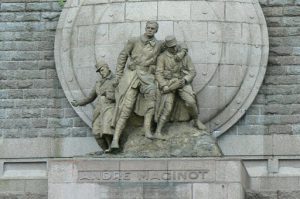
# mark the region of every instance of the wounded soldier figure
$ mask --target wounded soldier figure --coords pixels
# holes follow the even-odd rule
[[[119,149],[119,139],[126,125],[126,123],[132,112],[134,112],[138,115],[144,117],[144,121],[145,137],[152,139],[151,124],[154,119],[156,96],[156,86],[154,72],[158,55],[164,50],[164,42],[157,40],[154,35],[158,30],[158,23],[154,21],[148,21],[146,24],[145,33],[139,37],[131,38],[129,40],[120,54],[117,61],[116,84],[118,85],[116,95],[116,107],[112,122],[112,125],[115,129],[112,145],[112,149]],[[175,55],[176,59],[181,60],[186,53],[186,49],[183,49]]]
[[[174,36],[167,36],[165,40],[165,44],[167,49],[159,56],[158,55],[155,77],[158,84],[161,95],[161,98],[157,100],[159,104],[156,109],[156,119],[158,123],[154,138],[161,139],[165,139],[161,132],[163,127],[170,119],[171,114],[174,109],[174,104],[176,100],[182,100],[190,116],[194,121],[194,126],[200,130],[206,131],[206,127],[202,124],[198,117],[198,113],[199,115],[197,104],[196,97],[191,84],[196,74],[195,68],[191,60],[190,56],[186,54],[181,61],[176,61],[175,56],[180,49]]]

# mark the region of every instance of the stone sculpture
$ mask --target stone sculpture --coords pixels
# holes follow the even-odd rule
[[[213,156],[220,156],[220,151],[214,140],[207,131],[206,127],[202,124],[198,118],[198,109],[195,94],[191,85],[196,73],[195,68],[189,56],[187,47],[178,44],[174,36],[169,36],[163,41],[156,40],[154,36],[158,29],[158,23],[154,21],[148,21],[145,29],[145,33],[139,37],[130,39],[119,55],[116,68],[116,76],[113,75],[106,63],[101,61],[96,64],[96,70],[102,76],[102,80],[98,81],[88,97],[79,101],[73,100],[72,106],[83,106],[97,99],[97,103],[94,112],[92,129],[98,143],[104,152],[111,152],[115,155],[120,155],[123,157],[146,157],[193,156],[206,156],[209,154]],[[132,116],[132,112],[140,116],[144,117],[143,129],[129,126],[125,129],[127,121]],[[188,121],[192,119],[196,128],[190,127],[189,123],[171,123],[162,135],[162,129],[168,121]],[[152,133],[151,128],[154,121],[158,122],[154,136]],[[119,152],[120,144],[122,144],[123,154]],[[101,155],[103,152],[96,152],[90,155]],[[121,140],[120,139],[122,132],[125,132]],[[173,127],[177,128],[174,133]],[[199,139],[205,140],[200,142]]]
[[[155,76],[158,83],[159,90],[162,94],[160,99],[157,100],[160,102],[156,111],[157,115],[156,117],[158,122],[157,128],[155,134],[155,138],[164,139],[161,131],[164,125],[169,119],[172,112],[174,108],[175,100],[181,99],[184,103],[191,117],[194,121],[194,126],[203,132],[205,132],[206,128],[201,122],[198,118],[198,109],[196,101],[195,93],[192,88],[191,84],[196,74],[195,68],[190,57],[186,54],[181,61],[176,61],[175,56],[180,49],[174,36],[167,36],[165,40],[166,50],[162,54],[158,56]],[[179,114],[175,117],[180,117],[180,111]]]
[[[98,144],[105,152],[109,152],[111,149],[111,143],[113,135],[113,130],[110,126],[114,108],[115,104],[115,89],[114,87],[115,77],[109,68],[108,64],[100,60],[95,66],[96,68],[96,72],[99,72],[102,78],[101,80],[97,81],[94,87],[90,93],[89,96],[81,100],[75,100],[70,103],[75,107],[87,105],[95,100],[97,100],[95,109],[93,115],[92,130]]]
[[[112,143],[112,148],[117,149],[119,148],[119,139],[133,110],[137,115],[144,116],[144,121],[145,137],[152,138],[151,128],[151,124],[154,118],[154,114],[156,88],[154,73],[157,57],[164,49],[164,43],[156,39],[154,35],[158,30],[158,23],[154,21],[148,21],[146,24],[145,33],[137,38],[131,38],[119,55],[117,63],[116,84],[119,84],[119,91],[117,95],[116,108],[112,123],[115,128],[115,132]],[[186,50],[177,53],[176,58],[179,61],[185,54]],[[124,73],[126,62],[127,64],[127,69]]]

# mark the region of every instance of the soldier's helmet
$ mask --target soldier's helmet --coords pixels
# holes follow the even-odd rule
[[[104,61],[101,60],[97,62],[95,66],[96,70],[96,72],[99,72],[102,67],[108,67],[108,64]]]
[[[177,45],[177,41],[175,37],[176,36],[170,35],[165,38],[165,43],[167,47],[173,47]]]

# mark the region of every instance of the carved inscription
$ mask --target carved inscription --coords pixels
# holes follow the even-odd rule
[[[78,182],[117,182],[121,181],[130,182],[130,181],[135,182],[159,182],[157,181],[166,182],[204,182],[207,178],[207,174],[211,171],[207,169],[200,169],[202,170],[180,171],[169,171],[165,170],[165,171],[160,170],[152,171],[78,171]]]

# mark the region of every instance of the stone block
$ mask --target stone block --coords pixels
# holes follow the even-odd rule
[[[287,5],[291,5],[295,2],[294,1],[290,0],[282,0],[284,1],[280,0],[270,0],[269,3],[270,6],[276,6]]]
[[[272,155],[274,150],[272,146],[272,136],[266,135],[237,135],[239,136],[233,135],[227,135],[229,136],[220,137],[218,141],[218,143],[224,155]]]
[[[227,44],[223,45],[223,52],[222,50],[223,55],[221,61],[222,64],[227,64],[244,65],[249,64],[249,61],[247,59],[247,54],[249,53],[249,49],[253,50],[252,49],[251,46],[249,47],[246,45],[242,44],[226,43]],[[260,50],[262,49],[258,48],[257,47],[257,51],[255,51],[256,49],[254,46],[253,51],[253,58],[251,56],[250,60],[252,61],[252,60],[255,56],[256,58],[255,60],[260,60],[258,59],[257,59],[259,49]],[[257,61],[255,62],[253,61],[253,66],[256,66]]]
[[[245,169],[241,163],[242,162],[234,161],[217,161],[216,164],[216,182],[220,182],[222,183],[226,182],[235,183],[240,183],[244,185],[248,184],[247,183],[246,181],[242,181],[241,183],[241,180],[246,180],[248,176],[248,174]]]
[[[190,2],[186,1],[159,1],[158,4],[158,20],[189,20],[190,18]]]
[[[288,190],[286,189],[293,190],[297,190],[299,189],[299,185],[298,180],[299,182],[299,177],[295,177],[287,176],[281,177],[277,176],[275,177],[271,176],[269,177],[262,177],[259,179],[260,183],[260,190]]]
[[[293,129],[291,125],[270,125],[269,128],[269,133],[272,134],[293,134]]]
[[[208,41],[217,42],[222,42],[223,28],[223,26],[221,22],[208,22],[208,34],[207,38],[208,36]]]
[[[152,198],[171,199],[169,198],[176,199],[191,199],[192,197],[192,191],[191,184],[179,183],[172,184],[164,183],[158,183],[156,184],[145,184],[144,187],[143,191],[144,193],[143,198]]]
[[[139,37],[141,33],[140,24],[141,23],[135,22],[133,23],[120,23],[110,24],[109,27],[109,44],[123,44],[128,41],[129,38],[132,37]],[[120,53],[121,48],[116,52]]]
[[[224,198],[225,195],[225,198],[228,194],[228,186],[227,184],[219,183],[214,183],[216,184],[211,184],[210,187],[209,195],[209,199],[220,199]]]
[[[2,12],[9,11],[19,12],[20,11],[25,11],[25,3],[1,3],[1,10]]]
[[[109,43],[109,25],[107,24],[101,24],[96,27],[95,40],[95,45],[100,45],[105,43]]]
[[[202,64],[207,63],[207,61],[208,53],[206,49],[208,48],[208,43],[206,42],[186,42],[189,50],[189,54],[194,63]]]
[[[220,2],[200,1],[192,1],[191,4],[191,16],[192,20],[209,21],[223,21],[224,19],[224,2]]]
[[[217,85],[218,85],[222,85],[228,87],[238,87],[242,82],[244,78],[247,69],[245,66],[239,65],[221,65],[220,67],[219,65],[220,74],[219,78],[218,76]],[[212,85],[216,85],[216,84],[213,83]]]
[[[56,184],[58,183],[52,184],[53,183],[49,184],[48,198],[53,199],[81,199],[83,198],[96,199],[100,197],[103,198],[109,198],[107,188],[104,186],[102,187],[96,184],[77,184],[73,183],[65,184]]]
[[[0,13],[0,22],[6,22],[13,21],[15,18],[15,14],[13,13]]]
[[[299,147],[300,137],[297,135],[273,135],[273,151],[274,155],[298,155],[299,153]]]
[[[264,7],[263,9],[262,7],[264,15],[267,17],[278,16],[282,16],[283,14],[283,8],[281,7]]]
[[[101,5],[96,5],[95,8],[95,15],[94,24],[104,23],[119,22],[124,22],[125,18],[125,4],[119,3],[115,3],[111,4]]]
[[[263,125],[248,125],[242,126],[243,125],[239,126],[238,127],[238,134],[241,135],[265,135],[269,134],[269,132],[268,127],[267,127]]]
[[[226,103],[225,94],[225,87],[221,88],[217,86],[211,86],[209,85],[199,93],[198,99],[198,103],[200,107],[201,108],[205,108],[218,109],[218,108]],[[220,99],[219,101],[215,100],[210,100],[213,99]]]
[[[16,21],[40,21],[41,19],[41,14],[39,13],[35,13],[29,12],[31,13],[16,13],[15,18]]]
[[[241,184],[237,183],[232,183],[228,184],[228,193],[227,197],[231,199],[245,199],[245,193],[243,188]]]
[[[26,6],[26,11],[50,11],[51,9],[51,3],[49,2],[46,2],[42,3],[27,3]]]
[[[57,161],[59,162],[52,161],[50,165],[49,163],[48,180],[48,182],[51,183],[70,183],[75,181],[75,176],[76,174],[74,170],[74,164],[73,160],[68,160],[64,161]]]
[[[240,43],[242,39],[242,24],[240,23],[223,23],[222,26],[223,38],[222,36],[223,42],[225,42]]]
[[[78,28],[78,46],[81,47],[86,47],[94,45],[95,39],[95,27],[93,26],[82,26]]]
[[[1,193],[6,192],[6,193],[8,192],[12,193],[10,192],[16,192],[14,193],[18,192],[21,193],[25,191],[25,180],[17,179],[19,180],[7,179],[1,179],[0,182]]]
[[[94,7],[92,6],[82,6],[80,10],[79,11],[78,16],[81,16],[76,19],[76,25],[78,26],[82,25],[86,26],[87,25],[91,25],[93,24],[94,12]]]
[[[180,21],[174,23],[174,32],[175,36],[178,41],[190,41],[188,42],[194,41],[199,42],[199,41],[203,42],[207,41],[207,22],[192,22]]]
[[[126,160],[122,161],[121,159],[120,164],[120,170],[128,171],[133,170],[142,170],[142,171],[146,170],[151,170],[155,171],[156,170],[167,171],[168,169],[168,162],[165,160],[147,160],[143,161],[137,160]]]
[[[100,160],[82,160],[78,159],[80,160],[75,161],[75,165],[77,170],[80,171],[98,171],[96,170],[103,171],[119,171],[121,168],[120,164],[120,160]]]
[[[40,194],[44,194],[48,192],[48,180],[46,179],[41,180],[35,179],[31,179],[33,180],[25,180],[25,192],[30,193]]]
[[[93,52],[94,52],[92,47],[88,46],[90,47],[75,48],[72,50],[73,54],[73,56],[71,57],[77,65],[74,65],[75,69],[77,67],[81,67],[94,66],[95,63],[94,62],[95,60]]]
[[[157,20],[157,2],[135,2],[133,3],[130,2],[126,4],[126,14],[125,19],[130,21],[134,21],[141,22],[139,21]]]
[[[193,189],[193,199],[209,199],[211,195],[210,192],[209,187],[210,189],[210,184],[206,183],[193,183],[192,187]]]

